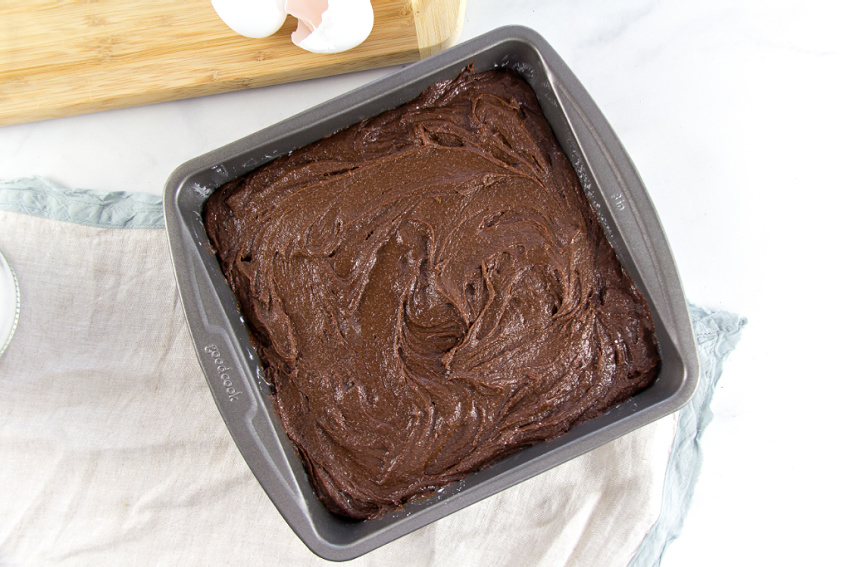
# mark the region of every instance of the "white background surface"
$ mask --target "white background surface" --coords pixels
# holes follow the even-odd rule
[[[538,31],[556,48],[596,101],[629,151],[659,211],[691,301],[745,315],[750,320],[740,345],[731,356],[714,401],[715,419],[703,438],[705,461],[692,508],[679,539],[668,548],[663,567],[767,564],[780,565],[831,565],[844,563],[845,510],[850,504],[846,479],[844,406],[850,392],[847,352],[847,234],[844,219],[850,204],[848,174],[850,102],[850,7],[839,1],[756,2],[714,1],[468,0],[463,40],[502,25],[522,23]],[[0,180],[40,174],[69,187],[160,193],[167,177],[180,163],[387,73],[385,69],[231,94],[0,128]]]

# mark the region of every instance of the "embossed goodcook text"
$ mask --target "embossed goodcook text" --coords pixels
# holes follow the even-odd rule
[[[243,391],[238,391],[234,385],[229,373],[232,372],[232,368],[228,367],[221,355],[219,349],[215,343],[207,346],[202,350],[210,356],[212,361],[216,366],[216,370],[221,383],[224,388],[230,402],[238,400]]]

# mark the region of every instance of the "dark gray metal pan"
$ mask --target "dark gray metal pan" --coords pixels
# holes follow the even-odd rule
[[[213,397],[234,440],[253,473],[291,528],[316,555],[332,560],[349,560],[680,409],[694,393],[700,372],[688,310],[674,261],[653,205],[629,157],[594,102],[562,60],[538,34],[523,27],[506,27],[490,32],[183,164],[170,177],[164,189],[165,218],[176,278],[193,343]],[[201,217],[203,204],[213,189],[281,155],[356,122],[408,101],[433,82],[453,78],[472,62],[477,71],[509,66],[523,75],[536,92],[544,112],[576,170],[591,202],[595,204],[612,245],[651,306],[661,351],[662,370],[654,385],[602,416],[578,426],[557,440],[531,447],[442,490],[433,498],[407,505],[404,510],[372,521],[350,521],[331,514],[318,500],[271,404],[270,393],[233,296],[208,245]]]

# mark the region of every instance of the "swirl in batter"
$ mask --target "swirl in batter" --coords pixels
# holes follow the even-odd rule
[[[648,306],[620,264],[529,86],[514,72],[499,70],[477,74],[467,70],[454,80],[433,84],[417,99],[305,147],[221,188],[209,200],[204,210],[206,229],[249,327],[287,433],[300,454],[319,497],[335,513],[358,519],[372,519],[441,488],[521,449],[562,434],[575,424],[592,418],[652,383],[660,362]]]

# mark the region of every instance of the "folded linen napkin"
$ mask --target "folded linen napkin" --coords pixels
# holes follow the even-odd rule
[[[243,461],[218,414],[191,345],[173,277],[159,199],[148,195],[63,190],[40,178],[0,183],[0,247],[18,276],[22,300],[18,328],[0,362],[0,524],[0,565],[286,564],[308,566],[330,564],[312,554],[288,528]],[[709,402],[724,361],[737,342],[745,320],[735,315],[691,306],[703,375],[697,395],[683,410],[437,522],[351,562],[355,567],[400,564],[415,566],[460,565],[657,565],[666,545],[680,527],[699,468],[698,438],[710,417]]]

